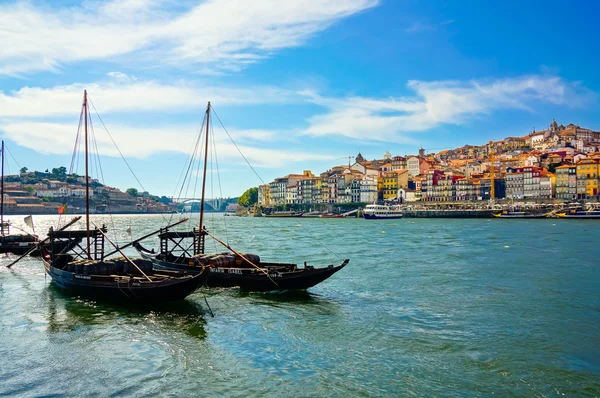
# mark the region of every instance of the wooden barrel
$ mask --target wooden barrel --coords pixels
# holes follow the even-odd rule
[[[258,255],[250,253],[242,253],[240,254],[253,264],[258,266],[260,263],[260,258]],[[236,256],[236,264],[243,267],[252,267],[252,265],[250,264],[240,256]]]
[[[190,258],[189,265],[194,266],[204,265],[208,265],[209,263],[209,257],[212,255],[206,254],[200,254]]]
[[[235,265],[235,257],[231,255],[225,254],[219,254],[217,255],[211,256],[209,259],[209,263],[211,266],[218,267],[231,267]]]

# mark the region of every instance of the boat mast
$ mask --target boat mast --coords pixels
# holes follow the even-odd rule
[[[4,235],[4,222],[3,218],[4,210],[4,142],[2,139],[1,149],[2,163],[1,167],[2,179],[0,185],[1,186],[0,190],[0,194],[1,198],[0,201],[0,226],[1,234]]]
[[[86,223],[87,253],[88,259],[91,259],[90,246],[91,248],[90,239],[90,231],[89,208],[89,186],[88,163],[88,120],[87,97],[87,91],[84,89],[83,109],[84,107],[84,121],[85,143],[85,176],[86,198]]]
[[[207,105],[206,116],[206,132],[205,145],[204,164],[203,177],[202,188],[201,205],[200,203],[199,235],[197,243],[196,254],[200,254],[200,248],[203,232],[204,201],[205,201],[206,176],[207,172],[207,160],[209,140],[209,133],[210,111],[210,100]]]

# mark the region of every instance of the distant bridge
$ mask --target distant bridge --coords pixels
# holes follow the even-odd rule
[[[223,203],[225,199],[219,198],[217,199],[205,199],[205,203],[209,205],[214,209],[219,209]],[[176,199],[173,199],[174,202],[184,205],[189,204],[196,202],[200,202],[202,198],[180,198]]]

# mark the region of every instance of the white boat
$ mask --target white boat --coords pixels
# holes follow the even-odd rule
[[[379,205],[373,204],[371,205],[367,205],[363,213],[363,217],[366,219],[395,219],[403,217],[403,211],[402,207],[398,206]]]

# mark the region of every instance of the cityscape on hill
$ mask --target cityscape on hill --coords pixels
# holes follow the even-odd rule
[[[4,189],[3,194],[4,214],[82,214],[85,210],[85,177],[74,174],[68,174],[65,167],[54,168],[50,171],[30,171],[24,166],[18,174],[4,176]],[[135,188],[129,188],[124,192],[119,189],[102,184],[97,179],[89,178],[90,212],[99,214],[106,213],[119,214],[156,213],[169,213],[181,210],[191,211],[198,210],[198,202],[187,204],[179,203],[171,198],[164,196],[159,197],[146,192],[140,192]],[[238,199],[212,199],[204,205],[207,211],[223,210],[228,204]]]
[[[532,132],[523,136],[512,136],[477,146],[469,145],[427,154],[425,149],[420,149],[418,155],[394,156],[388,151],[379,159],[368,160],[360,153],[347,165],[339,165],[317,175],[308,170],[300,174],[288,174],[258,188],[258,205],[265,207],[289,208],[307,205],[332,204],[343,205],[373,203],[382,201],[399,203],[426,202],[446,203],[457,202],[481,202],[489,200],[535,202],[598,200],[600,181],[600,132],[572,124],[565,126],[553,120],[548,129]]]

